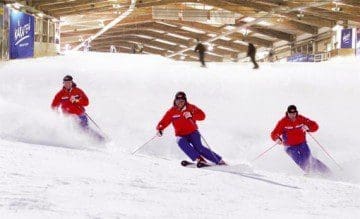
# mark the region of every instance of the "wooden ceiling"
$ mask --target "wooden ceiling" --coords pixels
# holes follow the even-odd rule
[[[196,60],[196,54],[190,49],[196,44],[194,39],[198,38],[204,41],[210,41],[213,48],[208,54],[207,59],[210,61],[235,60],[245,54],[248,41],[254,44],[259,48],[274,48],[282,42],[289,44],[296,41],[297,37],[305,34],[312,35],[317,35],[320,28],[331,28],[337,24],[347,25],[349,22],[360,25],[360,0],[354,0],[270,0],[151,0],[137,0],[135,10],[123,20],[91,42],[92,50],[108,52],[111,45],[115,46],[119,52],[129,52],[134,43],[143,43],[145,53],[159,54],[165,57],[175,53],[174,59]],[[129,8],[131,0],[27,0],[27,4],[49,15],[59,18],[61,22],[61,42],[63,48],[66,43],[73,47],[97,32]],[[256,18],[262,18],[261,22],[255,23],[245,28],[240,28]],[[230,20],[223,19],[215,16],[230,16]],[[220,35],[225,36],[215,40],[210,40]],[[210,21],[214,17],[216,22]]]

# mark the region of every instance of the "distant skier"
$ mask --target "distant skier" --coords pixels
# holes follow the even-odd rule
[[[198,53],[199,55],[199,60],[201,64],[202,67],[206,67],[205,62],[205,55],[206,49],[204,45],[203,45],[199,39],[197,39],[197,44],[194,51]]]
[[[163,131],[171,122],[175,130],[175,134],[177,137],[177,142],[179,146],[183,151],[190,159],[199,163],[206,164],[206,159],[215,163],[219,165],[225,165],[225,163],[220,156],[203,145],[201,141],[201,136],[196,125],[196,121],[200,121],[205,119],[205,113],[200,109],[198,107],[187,102],[186,94],[182,91],[176,92],[175,99],[173,105],[166,113],[158,124],[156,128],[158,131],[158,136],[162,136]]]
[[[286,152],[305,173],[321,173],[325,174],[330,173],[329,168],[323,163],[319,160],[312,156],[308,145],[306,141],[306,132],[314,132],[318,130],[318,125],[316,122],[309,119],[299,114],[295,105],[290,105],[287,109],[286,115],[279,121],[274,129],[271,133],[271,138],[279,144],[284,145]]]
[[[269,52],[268,57],[269,62],[274,62],[274,55],[275,53],[273,49],[272,48]]]
[[[136,44],[133,44],[131,47],[131,52],[132,54],[136,54],[137,47]]]
[[[248,49],[247,56],[249,56],[250,57],[252,62],[253,62],[254,66],[253,68],[256,69],[260,68],[259,67],[259,65],[257,63],[255,58],[256,54],[256,50],[255,46],[251,43],[248,44]]]
[[[64,113],[78,117],[79,124],[84,130],[90,133],[100,140],[104,140],[104,137],[99,134],[88,127],[88,119],[85,113],[85,109],[84,107],[88,106],[89,102],[88,98],[84,92],[79,88],[77,86],[75,82],[73,82],[73,77],[67,74],[63,79],[63,87],[55,96],[52,102],[51,107],[55,110],[60,107]]]

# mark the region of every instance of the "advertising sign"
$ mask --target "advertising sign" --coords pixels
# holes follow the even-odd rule
[[[350,28],[348,29],[342,29],[341,32],[341,48],[352,48],[352,29]]]
[[[359,56],[360,56],[360,28],[355,29],[357,30],[356,35],[356,55]]]
[[[314,55],[310,54],[295,54],[289,57],[287,57],[287,61],[290,62],[314,62]]]
[[[34,17],[28,14],[12,9],[10,9],[10,27],[9,31],[10,49],[10,59],[25,58],[34,56]]]

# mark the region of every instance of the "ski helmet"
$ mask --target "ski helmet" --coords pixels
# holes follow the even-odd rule
[[[289,113],[293,113],[296,112],[297,113],[298,112],[296,106],[294,105],[289,105],[287,109],[288,114]]]
[[[184,99],[186,102],[186,94],[182,91],[180,91],[176,93],[175,98],[176,99]]]
[[[66,75],[63,79],[64,83],[66,81],[73,81],[73,77],[70,75]]]

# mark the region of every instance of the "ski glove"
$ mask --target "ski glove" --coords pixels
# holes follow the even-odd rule
[[[282,139],[280,138],[279,137],[276,141],[277,144],[282,145],[283,143]]]
[[[308,132],[309,131],[309,127],[307,125],[303,125],[302,128],[303,132]]]
[[[76,103],[80,101],[79,100],[76,96],[71,96],[70,99],[71,104],[72,103]]]
[[[162,130],[158,130],[157,135],[159,137],[161,137],[163,133],[163,131]]]
[[[192,116],[192,114],[190,112],[186,111],[183,113],[183,116],[187,119],[191,118]]]

